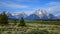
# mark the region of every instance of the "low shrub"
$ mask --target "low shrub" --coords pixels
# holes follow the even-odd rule
[[[34,29],[27,31],[27,33],[25,34],[53,34],[49,32],[50,31],[45,30]]]

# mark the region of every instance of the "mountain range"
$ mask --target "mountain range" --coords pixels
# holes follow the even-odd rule
[[[52,20],[60,19],[60,15],[58,16],[56,16],[52,14],[47,13],[47,11],[45,10],[39,9],[37,10],[33,13],[29,15],[25,14],[24,12],[20,13],[17,15],[14,14],[13,16],[12,14],[8,12],[6,13],[8,17],[8,18],[15,19],[20,19],[22,17],[26,20],[46,20],[51,19],[49,20],[53,19]]]

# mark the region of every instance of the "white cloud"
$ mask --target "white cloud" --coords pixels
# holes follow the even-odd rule
[[[25,2],[39,2],[39,0],[16,0],[14,1]]]
[[[28,8],[28,6],[19,4],[12,3],[0,2],[0,6],[3,6],[11,8]]]
[[[47,9],[50,11],[60,11],[60,6],[54,6]]]
[[[60,5],[60,2],[50,2],[45,5],[51,6],[55,6]]]
[[[49,13],[56,13],[56,14],[60,12],[60,2],[52,2],[45,4],[49,7],[46,8]]]
[[[19,14],[22,13],[27,13],[25,14],[29,15],[35,12],[35,10],[21,10],[23,11],[19,11],[12,13],[17,15]]]

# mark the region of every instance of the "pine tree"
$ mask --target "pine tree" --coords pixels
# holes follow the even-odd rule
[[[18,20],[14,19],[14,25],[16,25],[17,21]]]
[[[5,15],[5,10],[0,16],[0,24],[3,25],[7,25],[8,23],[8,18],[6,14]]]
[[[0,24],[1,22],[1,13],[0,15]]]
[[[25,22],[23,17],[21,17],[19,26],[26,26]]]

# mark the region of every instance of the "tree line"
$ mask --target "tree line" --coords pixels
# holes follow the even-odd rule
[[[9,23],[8,18],[9,20],[8,16],[7,16],[5,11],[1,13],[0,16],[0,25],[9,25]],[[21,19],[19,21],[19,25],[17,26],[26,26],[25,22],[23,17],[21,17]],[[15,24],[15,26],[17,22],[16,19],[14,20]]]

